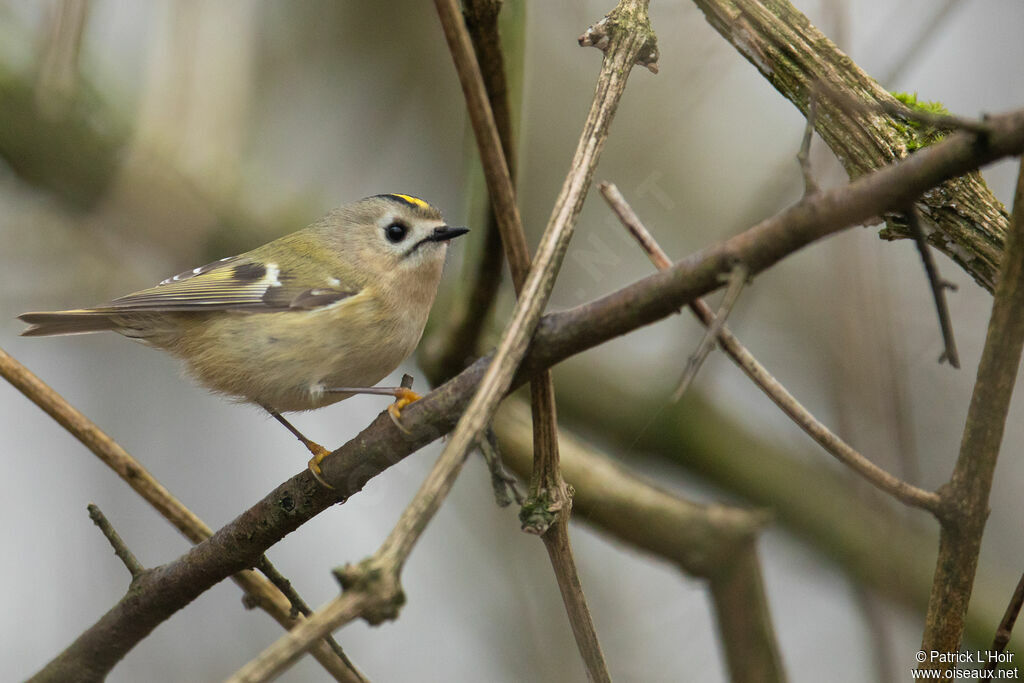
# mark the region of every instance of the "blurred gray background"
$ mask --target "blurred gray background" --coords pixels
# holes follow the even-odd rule
[[[300,227],[335,205],[379,192],[406,192],[430,199],[456,226],[467,223],[472,149],[458,84],[431,3],[92,1],[83,38],[79,71],[104,107],[110,134],[131,141],[116,161],[125,169],[100,201],[74,204],[30,185],[0,164],[0,345],[44,379],[120,443],[211,526],[218,528],[304,466],[308,454],[260,410],[212,397],[183,378],[175,360],[112,335],[20,339],[20,312],[91,305]],[[896,470],[896,434],[912,445],[921,486],[944,483],[956,454],[992,298],[942,256],[941,274],[961,287],[949,299],[964,368],[936,364],[942,346],[927,285],[912,243],[881,243],[873,229],[856,229],[790,257],[748,287],[730,321],[735,332],[803,403],[878,463]],[[614,181],[674,259],[735,234],[798,198],[803,188],[795,160],[804,120],[713,30],[690,2],[654,0],[650,11],[661,49],[660,74],[634,72],[595,179]],[[398,621],[375,629],[356,622],[336,635],[358,664],[374,680],[585,680],[542,545],[519,531],[515,511],[495,507],[485,467],[474,457],[403,574],[408,601]],[[22,679],[37,670],[123,595],[129,578],[85,513],[86,503],[98,503],[144,565],[161,564],[185,552],[188,543],[79,444],[7,384],[0,383],[3,581],[8,593],[0,624],[0,679]],[[1017,0],[805,1],[796,4],[863,68],[891,90],[911,91],[968,116],[1024,106],[1024,4]],[[922,614],[866,597],[837,567],[776,526],[759,544],[779,641],[791,681],[860,682],[905,677],[920,639]],[[623,681],[725,680],[708,597],[700,581],[578,524],[573,537],[584,585],[613,677]],[[601,55],[576,45],[576,36],[614,5],[606,2],[528,3],[520,151],[520,206],[534,245],[568,165],[592,92]],[[225,581],[157,629],[114,670],[111,681],[212,681],[230,674],[279,636],[279,627],[261,613],[242,610],[238,588]],[[439,453],[436,443],[380,476],[345,505],[329,510],[273,548],[268,555],[314,606],[337,594],[329,568],[373,553]],[[573,307],[653,272],[595,193],[587,203],[550,307]],[[569,372],[608,373],[634,392],[665,397],[701,334],[695,322],[680,316],[639,331],[565,363]],[[981,568],[1008,577],[1024,566],[1022,515],[1024,411],[1015,399],[993,491]],[[717,353],[702,370],[694,389],[765,438],[829,468],[832,462]],[[0,1],[0,68],[6,78],[31,80],[39,65],[56,2]],[[360,397],[294,420],[311,437],[331,447],[346,441],[385,407],[382,398]],[[662,485],[702,500],[741,501],[643,453],[620,453]],[[442,298],[468,281],[458,275],[480,229],[452,251]],[[1016,161],[985,169],[996,196],[1011,201]],[[813,167],[826,187],[844,181],[827,149],[816,142]],[[324,680],[325,673],[307,659],[282,680]],[[889,408],[894,390],[906,397],[898,417]],[[510,309],[506,292],[497,320]]]

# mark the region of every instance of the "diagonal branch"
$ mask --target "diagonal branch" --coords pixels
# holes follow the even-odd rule
[[[727,279],[728,285],[721,301],[718,312],[714,314],[697,348],[688,360],[681,378],[672,396],[672,401],[677,402],[681,399],[707,357],[713,349],[721,336],[721,332],[747,280],[747,268],[741,264],[735,264]]]
[[[935,513],[940,503],[938,494],[915,487],[879,467],[848,444],[815,417],[765,368],[728,328],[723,325],[717,333],[717,340],[736,365],[789,417],[829,453],[877,487],[905,504],[924,509]],[[671,266],[671,261],[639,219],[615,185],[604,182],[601,191],[618,217],[637,240],[659,270],[668,270]],[[689,303],[690,310],[710,330],[717,318],[705,302],[699,298]]]
[[[125,481],[194,545],[209,539],[213,532],[207,525],[168,491],[137,461],[98,427],[44,382],[0,348],[0,375],[26,396],[76,438]],[[287,630],[300,621],[291,615],[291,605],[288,599],[266,579],[246,568],[234,574],[233,579],[245,591],[247,600],[264,610]],[[359,681],[363,678],[331,639],[331,643],[319,643],[313,651],[314,657],[339,681]],[[66,671],[59,663],[60,658],[52,662],[39,675],[52,668],[55,680],[59,680],[69,671],[80,673],[93,670],[94,659],[89,657],[86,665],[75,659]],[[121,657],[107,660],[100,668],[112,668]],[[101,642],[114,636],[99,633],[97,640]],[[136,642],[128,642],[124,651],[128,651]]]
[[[902,161],[858,179],[846,186],[821,192],[734,237],[600,299],[566,311],[548,314],[541,319],[524,362],[511,385],[517,387],[535,374],[589,348],[675,313],[679,307],[721,286],[717,278],[737,257],[750,267],[753,276],[810,243],[860,223],[879,213],[898,210],[930,187],[985,164],[1024,151],[1024,110],[990,118],[993,131],[981,145],[970,134],[958,133]],[[181,557],[147,574],[136,588],[131,601],[119,601],[61,654],[62,660],[86,668],[97,658],[118,660],[154,628],[219,581],[256,563],[267,548],[342,498],[355,494],[375,475],[448,432],[467,405],[493,356],[486,356],[403,411],[403,423],[410,433],[400,431],[385,413],[322,462],[323,477],[337,489],[325,490],[305,470],[280,485],[248,510]],[[128,637],[116,639],[102,637],[111,629],[124,630],[130,623],[134,628]]]

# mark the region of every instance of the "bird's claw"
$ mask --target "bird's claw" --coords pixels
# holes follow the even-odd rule
[[[320,464],[326,456],[330,454],[330,451],[316,443],[308,440],[305,444],[313,455],[308,464],[308,468],[313,477],[322,485],[330,490],[336,488],[331,485],[323,478]]]
[[[410,431],[402,425],[400,421],[402,409],[421,398],[419,394],[405,387],[400,387],[395,390],[396,401],[388,407],[387,411],[392,421],[399,430],[408,435],[412,435]]]

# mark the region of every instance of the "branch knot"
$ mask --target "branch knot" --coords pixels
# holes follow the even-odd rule
[[[647,12],[647,2],[624,0],[599,21],[592,25],[577,39],[581,47],[595,47],[607,55],[614,42],[632,37],[641,42],[633,63],[643,66],[655,74],[659,71],[658,65],[659,53],[656,36],[651,26]]]
[[[406,600],[395,565],[376,556],[365,559],[357,565],[348,564],[334,569],[333,574],[344,592],[355,591],[363,594],[365,601],[360,613],[367,623],[375,626],[388,621],[395,620]]]
[[[541,488],[536,495],[531,496],[523,503],[519,515],[521,527],[524,532],[540,536],[545,534],[558,518],[559,514],[568,514],[572,507],[572,499],[574,491],[571,485],[564,484],[560,487],[554,489],[548,488]]]

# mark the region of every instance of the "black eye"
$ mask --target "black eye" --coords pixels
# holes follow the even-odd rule
[[[401,242],[406,236],[408,232],[408,228],[404,225],[400,223],[393,223],[385,228],[385,234],[388,240],[393,243]]]

